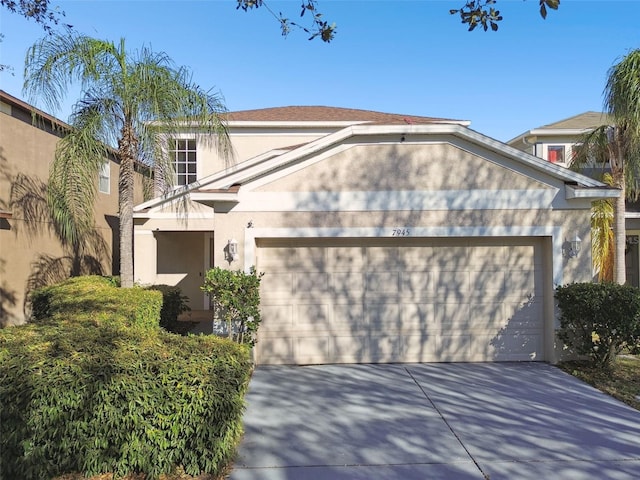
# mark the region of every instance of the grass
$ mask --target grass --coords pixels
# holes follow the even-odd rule
[[[596,369],[584,362],[564,362],[558,365],[559,368],[602,391],[627,404],[640,411],[640,356],[633,356],[627,355],[618,357],[617,362],[611,370],[602,370]]]

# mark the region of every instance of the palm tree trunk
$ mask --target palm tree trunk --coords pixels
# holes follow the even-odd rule
[[[122,130],[122,135],[119,141],[120,170],[119,177],[120,256],[120,272],[121,286],[125,288],[129,288],[133,286],[134,281],[133,258],[133,213],[134,191],[134,164],[136,156],[138,142],[131,124],[125,123]]]
[[[619,284],[626,284],[626,272],[625,251],[626,245],[625,208],[625,183],[624,178],[616,178],[615,184],[620,190],[620,196],[616,199],[615,206],[614,236],[615,240],[615,251],[614,260],[615,264],[614,271],[614,281]]]

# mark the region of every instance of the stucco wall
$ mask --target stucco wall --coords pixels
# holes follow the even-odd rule
[[[0,220],[0,293],[2,304],[0,308],[0,324],[17,324],[25,322],[25,301],[29,278],[38,271],[34,262],[46,258],[61,258],[64,253],[59,241],[49,230],[50,223],[39,223],[38,233],[28,230],[25,220],[16,209],[12,209],[10,203],[11,189],[19,173],[38,183],[46,183],[60,131],[51,128],[51,121],[41,120],[32,126],[30,113],[2,102],[0,117],[0,210],[12,213],[11,218]],[[104,272],[109,274],[118,269],[117,254],[113,257],[114,246],[117,253],[118,233],[118,165],[110,160],[110,194],[96,192],[95,215],[95,228],[105,241],[107,255],[100,258]],[[142,201],[142,183],[140,175],[136,180],[136,202]]]

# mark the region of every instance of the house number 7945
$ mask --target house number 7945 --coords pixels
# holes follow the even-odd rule
[[[392,231],[392,236],[396,237],[401,236],[410,236],[411,234],[410,229],[406,228],[394,228]]]

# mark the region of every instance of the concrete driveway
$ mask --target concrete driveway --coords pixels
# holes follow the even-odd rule
[[[245,417],[245,436],[230,480],[357,480],[400,479],[404,480],[473,479],[507,480],[548,479],[640,479],[640,412],[605,395],[552,366],[540,363],[497,363],[493,364],[437,364],[341,365],[297,367],[260,367],[255,371],[247,397],[248,405]]]

